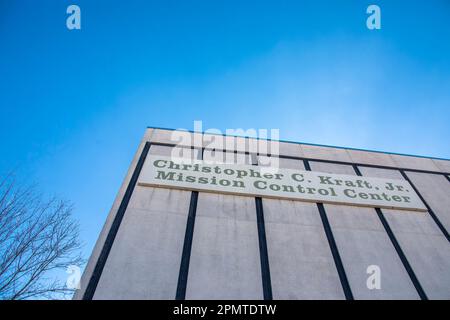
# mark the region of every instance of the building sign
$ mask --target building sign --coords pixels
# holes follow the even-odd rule
[[[282,168],[278,169],[246,165],[224,164],[210,164],[204,161],[196,160],[177,159],[166,157],[148,155],[140,175],[138,184],[142,186],[150,186],[232,194],[237,195],[287,199],[304,201],[386,208],[426,211],[426,208],[409,183],[405,180],[382,179],[348,175],[330,174],[326,173]]]

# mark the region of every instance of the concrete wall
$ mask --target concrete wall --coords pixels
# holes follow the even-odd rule
[[[450,188],[448,187],[450,182],[442,175],[429,174],[413,172],[408,172],[407,175],[415,186],[436,215],[447,230],[450,230]]]
[[[262,299],[263,295],[261,276],[261,272],[255,202],[254,198],[228,195],[200,193],[198,200],[189,272],[186,295],[186,299]],[[204,152],[204,160],[232,163],[244,163],[251,160],[247,157],[238,157],[232,153],[227,154],[218,151],[214,154]]]
[[[345,299],[337,271],[318,211],[316,204],[293,201],[270,199],[263,199],[263,207],[265,219],[269,261],[273,294],[273,299]],[[298,160],[280,159],[280,168],[304,169],[303,162]]]
[[[449,275],[450,265],[450,245],[431,217],[429,213],[415,212],[410,212],[382,209],[383,212],[392,230],[400,244],[420,283],[428,297],[432,299],[450,299],[450,279]],[[395,179],[403,179],[402,175],[397,170],[391,170],[372,168],[360,168],[363,176],[380,177]]]
[[[325,208],[349,282],[351,289],[355,299],[413,299],[418,298],[417,293],[381,222],[373,208],[366,208],[338,205],[332,205],[324,204]],[[330,173],[355,175],[355,171],[351,166],[318,162],[310,162],[311,170]],[[380,290],[370,290],[366,283],[368,277],[367,268],[373,264],[380,268],[382,276],[382,286]]]
[[[446,229],[450,223],[450,183],[442,173],[450,174],[450,161],[445,160],[285,142],[278,145],[262,140],[195,134],[157,129],[147,129],[113,205],[83,275],[81,286],[73,298],[81,299],[92,276],[95,266],[146,141],[151,141],[150,154],[173,155],[199,158],[203,147],[205,160],[236,163],[268,165],[266,154],[279,154],[299,159],[272,158],[272,163],[285,168],[304,169],[302,159],[308,159],[312,170],[355,175],[351,163],[356,164],[364,176],[404,179],[397,169],[403,169]],[[108,256],[94,294],[93,299],[175,299],[190,201],[192,192],[167,189],[136,186]],[[253,197],[234,196],[199,192],[185,299],[263,299],[261,260],[255,201]],[[316,203],[262,198],[272,293],[274,299],[345,299],[343,290]],[[324,205],[325,209],[352,292],[356,299],[419,299],[418,294],[375,209],[338,205]],[[429,213],[381,210],[425,293],[431,299],[450,299],[450,247],[448,241]],[[365,272],[370,264],[381,267],[381,290],[369,290],[365,284],[369,275]],[[186,148],[176,149],[156,144],[173,144],[175,139]],[[252,154],[242,153],[250,150]]]
[[[107,235],[111,227],[112,222],[116,216],[118,209],[123,198],[127,187],[130,182],[133,173],[146,143],[151,140],[155,130],[153,129],[147,129],[142,140],[140,142],[136,152],[132,159],[128,170],[125,175],[123,182],[119,189],[114,202],[103,226],[84,271],[80,283],[80,289],[76,290],[73,299],[82,299],[93,274],[94,269],[99,257],[101,251],[104,246]]]
[[[167,189],[136,186],[123,219],[96,290],[94,299],[173,299],[175,295],[184,237],[191,192]],[[157,146],[151,146],[148,154],[169,156],[173,150],[169,147]],[[116,287],[128,289],[117,292]]]

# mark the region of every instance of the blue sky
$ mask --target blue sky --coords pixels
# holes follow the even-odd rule
[[[0,4],[0,128],[1,143],[0,174],[15,170],[23,181],[37,183],[45,193],[71,200],[75,205],[75,214],[81,223],[86,257],[90,253],[145,128],[151,126],[193,129],[193,120],[202,120],[204,128],[279,128],[281,139],[450,158],[450,4],[449,0],[419,1],[318,1],[195,1],[106,1],[2,0]],[[366,29],[366,7],[372,3],[381,6],[382,29],[373,31]],[[66,27],[66,8],[71,3],[81,7],[82,30],[69,31]]]

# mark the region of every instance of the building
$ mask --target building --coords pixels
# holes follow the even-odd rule
[[[278,144],[279,157],[252,149],[250,145],[273,142],[246,138],[148,128],[133,160],[86,267],[76,299],[450,299],[450,160],[289,142]],[[287,189],[292,195],[283,196],[277,187],[248,191],[240,184],[217,180],[209,191],[210,182],[200,186],[198,178],[175,183],[163,175],[160,187],[150,176],[151,160],[174,156],[174,148],[184,150],[182,157],[207,160],[211,157],[222,157],[228,164],[221,166],[221,175],[226,171],[236,179],[240,167],[243,176],[252,174],[251,170],[271,157],[284,173],[303,172],[308,179],[336,174],[349,184],[366,182],[371,187],[392,181],[399,185],[403,196],[389,198],[393,205],[376,195],[361,193],[357,200],[354,191],[347,192],[348,199],[340,203],[341,196],[314,194],[309,196]],[[211,148],[210,139],[222,139],[224,148]],[[161,167],[171,165],[167,160],[152,163]],[[173,141],[174,135],[183,139],[177,143]],[[361,185],[349,190],[363,190]],[[240,190],[229,192],[233,186]]]

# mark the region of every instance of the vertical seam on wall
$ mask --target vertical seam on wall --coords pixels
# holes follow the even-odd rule
[[[414,190],[426,207],[428,211],[428,212],[438,227],[444,235],[449,243],[450,241],[450,237],[448,232],[446,229],[435,214],[434,212],[425,200],[424,198],[416,187],[412,182],[410,179],[403,170],[399,170],[403,177],[407,180]]]
[[[353,294],[344,268],[334,236],[329,222],[327,216],[323,203],[316,203],[324,229],[329,245],[332,255],[338,274],[345,297],[348,300],[354,300]],[[307,171],[311,171],[311,169],[308,160],[303,160],[304,166]]]
[[[374,208],[385,230],[401,261],[421,300],[428,300],[427,296],[408,260],[402,249],[391,228],[381,209],[379,208]],[[357,165],[353,165],[353,169],[358,176],[363,176],[359,169]]]
[[[261,197],[255,197],[256,214],[257,220],[258,237],[260,258],[263,293],[264,300],[272,300],[273,298],[271,281],[269,259],[268,255],[267,240],[266,236],[264,215],[262,199]],[[258,166],[257,161],[257,157],[254,165]]]
[[[199,191],[192,191],[191,196],[189,209],[186,226],[182,255],[180,265],[176,294],[175,299],[178,300],[185,300],[187,285],[189,269],[191,253],[192,249],[193,236],[195,224],[196,214],[198,199]],[[204,147],[202,148],[200,156],[202,160],[203,158]]]
[[[145,144],[133,173],[119,207],[112,223],[110,227],[106,238],[89,281],[86,289],[83,295],[83,300],[92,300],[96,290],[99,281],[113,244],[123,218],[132,195],[140,173],[148,153],[151,143],[147,141]]]
[[[271,300],[273,299],[271,283],[270,269],[269,262],[267,244],[264,217],[262,199],[260,196],[255,198],[257,221],[258,232],[260,255],[261,269],[264,300]]]
[[[196,212],[198,200],[198,191],[192,191],[191,196],[188,216],[186,226],[183,248],[181,260],[180,265],[179,274],[175,299],[178,300],[183,300],[185,299],[187,284],[190,260],[192,245],[193,235],[195,223]]]

